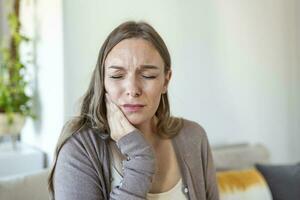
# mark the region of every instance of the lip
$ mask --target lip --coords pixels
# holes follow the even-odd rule
[[[145,105],[141,104],[125,104],[122,106],[127,107],[142,107]]]
[[[132,112],[136,112],[141,110],[145,105],[139,104],[124,104],[123,107],[125,110],[125,111]]]

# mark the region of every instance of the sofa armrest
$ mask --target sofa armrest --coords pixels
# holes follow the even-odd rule
[[[221,146],[216,146],[212,148],[212,151],[214,163],[217,171],[229,170],[240,169],[245,169],[255,167],[255,164],[260,163],[269,163],[270,158],[270,154],[268,150],[264,145],[260,144],[256,144],[252,145],[253,144],[242,143],[244,144],[225,145]]]
[[[45,169],[31,174],[20,176],[10,178],[0,179],[0,199],[15,200],[48,200],[49,198],[47,187],[47,178],[49,170]]]

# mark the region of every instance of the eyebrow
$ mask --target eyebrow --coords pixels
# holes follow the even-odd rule
[[[158,69],[160,68],[154,65],[151,65],[145,64],[147,65],[140,65],[141,70],[150,69],[160,70]],[[107,67],[111,69],[117,69],[122,70],[125,68],[121,66],[112,65],[112,66]]]

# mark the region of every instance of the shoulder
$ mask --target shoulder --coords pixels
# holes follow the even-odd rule
[[[94,130],[88,129],[87,129],[73,133],[70,137],[65,136],[65,142],[62,144],[55,163],[54,162],[53,175],[53,184],[55,199],[96,199],[101,198],[105,194],[100,191],[105,191],[104,181],[108,175],[107,168],[107,155],[106,140],[102,138],[100,133]]]
[[[183,123],[182,134],[184,134],[186,136],[192,137],[193,139],[202,138],[206,138],[206,132],[205,130],[198,122],[183,118]]]
[[[183,126],[179,133],[175,138],[175,140],[177,140],[181,146],[185,146],[185,148],[188,148],[188,152],[189,151],[194,148],[195,149],[201,148],[199,149],[205,148],[208,144],[208,140],[207,135],[205,130],[198,122],[183,118]]]
[[[96,129],[87,128],[85,129],[84,129],[74,133],[70,138],[70,140],[75,140],[83,144],[88,144],[93,143],[93,145],[100,143],[104,143],[108,141],[109,137],[110,136],[106,133]]]
[[[106,133],[96,129],[86,128],[85,129],[78,131],[72,134],[70,138],[68,139],[71,143],[76,141],[84,145],[84,144],[95,143],[104,143],[109,139],[109,135]]]
[[[58,174],[59,180],[64,179],[60,177],[71,177],[75,174],[85,176],[82,174],[87,174],[93,179],[102,176],[101,173],[102,167],[106,167],[108,158],[108,144],[109,140],[102,137],[100,133],[94,130],[90,129],[86,129],[74,133],[69,137],[65,141],[61,146],[58,152],[56,159],[54,163],[55,169],[55,174]]]
[[[90,157],[88,158],[95,157],[98,153],[98,157],[100,152],[101,156],[106,151],[109,137],[106,133],[91,129],[85,129],[76,132],[69,136],[61,146],[58,157],[59,156],[84,157]]]
[[[184,119],[184,125],[180,133],[177,138],[179,149],[181,149],[184,153],[184,154],[187,159],[195,160],[190,162],[199,161],[200,164],[204,161],[206,162],[208,158],[208,154],[210,153],[210,147],[207,135],[205,129],[197,122],[190,120]]]

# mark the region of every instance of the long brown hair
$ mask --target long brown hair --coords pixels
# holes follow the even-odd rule
[[[81,108],[79,115],[73,118],[66,123],[63,128],[55,149],[53,164],[48,179],[48,188],[51,194],[53,194],[53,176],[59,151],[63,145],[72,134],[85,128],[96,129],[102,133],[109,136],[109,132],[110,132],[106,116],[106,107],[104,95],[105,95],[104,82],[104,63],[107,56],[114,46],[124,39],[135,38],[141,38],[150,42],[156,49],[158,51],[164,62],[164,72],[166,73],[171,67],[171,61],[169,52],[164,42],[160,36],[155,30],[154,28],[147,23],[141,22],[128,21],[128,22],[123,23],[114,29],[109,35],[103,44],[100,50],[96,66],[92,74],[92,77],[88,88],[82,99]],[[175,136],[183,126],[183,122],[182,118],[172,117],[170,114],[170,109],[168,97],[168,92],[162,94],[158,108],[155,114],[157,118],[157,133],[163,138],[171,138]]]

